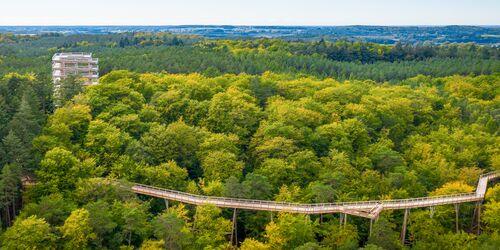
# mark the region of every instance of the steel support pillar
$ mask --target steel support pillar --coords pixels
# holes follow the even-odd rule
[[[474,228],[474,226],[476,222],[477,209],[477,205],[475,205],[474,207],[473,214],[471,222],[471,228],[472,226],[471,230],[475,229]],[[475,203],[477,204],[477,202]]]
[[[458,234],[459,230],[459,204],[455,204],[455,211],[456,217],[455,215],[456,219],[455,217],[456,221],[455,220],[456,231]]]
[[[372,235],[373,225],[373,223],[374,219],[370,219],[370,223],[369,234],[370,237]]]
[[[233,211],[233,216],[231,238],[231,244],[235,243],[234,244],[234,246],[236,246],[238,245],[237,232],[237,210],[235,207]]]
[[[348,218],[347,214],[344,214],[344,219],[343,223],[344,229],[346,227],[347,221],[347,216]]]
[[[479,235],[481,230],[481,201],[478,201],[477,204],[477,235]]]
[[[407,221],[410,210],[411,209],[407,208],[405,210],[404,216],[402,229],[401,234],[401,244],[404,245],[405,241],[406,233]]]
[[[167,211],[169,207],[169,201],[166,199],[164,199],[166,208]]]
[[[430,218],[432,219],[435,212],[435,207],[429,207],[430,213]]]

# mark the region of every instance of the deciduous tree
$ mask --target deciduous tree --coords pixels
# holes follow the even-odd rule
[[[35,216],[31,216],[25,219],[16,220],[13,226],[7,229],[1,237],[2,241],[2,247],[9,249],[53,249],[56,247],[56,243],[57,237],[52,231],[49,224],[42,219],[38,218]]]

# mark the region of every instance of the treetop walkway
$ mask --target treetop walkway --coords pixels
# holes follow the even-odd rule
[[[237,241],[236,218],[236,210],[241,209],[259,211],[284,212],[306,214],[317,214],[340,213],[340,223],[346,225],[347,221],[347,215],[353,215],[371,219],[369,232],[371,236],[373,224],[383,210],[388,210],[405,209],[404,216],[401,232],[401,243],[405,244],[407,221],[411,208],[422,208],[427,207],[431,208],[431,217],[435,206],[454,204],[456,217],[456,231],[459,232],[459,204],[470,202],[478,202],[473,216],[477,218],[477,233],[480,234],[480,227],[481,203],[484,199],[489,181],[500,177],[500,171],[490,172],[491,173],[482,174],[479,178],[475,192],[438,196],[432,196],[404,199],[362,201],[348,202],[320,203],[311,203],[309,204],[271,201],[209,196],[193,194],[151,186],[140,184],[134,184],[131,189],[135,193],[165,199],[167,208],[169,200],[195,205],[206,205],[210,204],[218,207],[234,209],[233,218],[233,228],[231,236],[231,242]]]
[[[488,181],[500,177],[500,171],[497,171],[481,175],[475,192],[440,196],[434,196],[404,199],[345,202],[323,203],[313,203],[309,204],[246,199],[222,197],[217,197],[193,194],[151,186],[140,184],[134,184],[131,190],[135,193],[195,205],[203,205],[210,204],[224,208],[232,208],[261,211],[289,212],[291,213],[314,214],[341,213],[364,217],[372,219],[377,218],[380,212],[384,210],[404,209],[413,208],[432,207],[450,204],[456,204],[479,201],[483,200],[487,189]]]

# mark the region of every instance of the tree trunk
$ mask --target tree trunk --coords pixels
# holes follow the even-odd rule
[[[11,226],[11,222],[10,209],[8,203],[6,207],[7,215],[7,225],[10,226]]]
[[[15,219],[16,215],[16,199],[15,195],[11,198],[13,198],[12,208],[13,210],[13,214],[12,219]]]

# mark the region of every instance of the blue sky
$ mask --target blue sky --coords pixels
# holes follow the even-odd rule
[[[0,25],[171,25],[194,24],[268,25],[355,25],[359,24],[376,25],[437,25],[460,24],[487,25],[500,25],[500,0],[363,0],[240,0],[85,0],[0,0]]]

